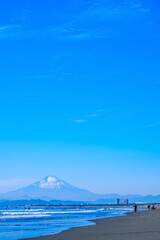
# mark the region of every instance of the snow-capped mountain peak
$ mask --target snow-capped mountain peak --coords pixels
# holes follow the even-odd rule
[[[60,189],[66,185],[64,181],[60,179],[59,179],[55,176],[48,176],[38,182],[34,183],[36,184],[33,184],[41,188],[49,188]]]
[[[28,186],[11,192],[9,192],[3,195],[3,198],[8,199],[8,198],[17,199],[36,199],[47,200],[45,199],[54,200],[52,199],[59,200],[65,200],[80,201],[84,201],[88,200],[97,199],[97,197],[95,194],[83,189],[78,188],[60,179],[55,176],[48,176],[36,182],[31,185]]]

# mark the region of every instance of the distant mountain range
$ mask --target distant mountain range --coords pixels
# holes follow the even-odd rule
[[[87,190],[78,188],[66,182],[61,179],[59,179],[55,176],[48,176],[43,179],[31,185],[17,190],[2,194],[0,194],[0,198],[1,202],[5,200],[30,200],[32,199],[42,201],[52,201],[53,204],[59,204],[63,202],[69,203],[73,203],[74,201],[81,202],[85,202],[88,204],[113,204],[117,198],[122,199],[129,199],[129,202],[133,203],[134,202],[160,202],[160,195],[154,196],[150,195],[146,196],[134,195],[127,195],[123,196],[116,194],[96,194],[91,192]]]

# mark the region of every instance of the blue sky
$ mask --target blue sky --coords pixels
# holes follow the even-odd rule
[[[56,175],[76,186],[103,193],[126,193],[159,194],[160,190],[156,183],[160,181],[158,169],[160,168],[160,113],[159,108],[160,74],[159,70],[160,52],[160,16],[160,3],[156,1],[136,0],[132,1],[122,0],[118,1],[108,0],[66,0],[55,1],[18,0],[2,3],[0,11],[0,110],[0,159],[1,163],[0,192],[6,191],[27,185],[48,175]]]

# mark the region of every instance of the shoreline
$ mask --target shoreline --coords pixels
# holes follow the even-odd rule
[[[148,210],[140,211],[135,214],[134,212],[130,212],[123,216],[112,217],[92,220],[87,220],[97,224],[92,225],[75,227],[63,231],[57,234],[43,236],[25,239],[26,240],[149,240],[151,239],[156,240],[160,240],[160,209],[153,210]]]

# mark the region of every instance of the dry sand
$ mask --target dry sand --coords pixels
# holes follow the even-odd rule
[[[46,236],[28,239],[31,240],[152,240],[160,240],[160,209],[152,210],[141,212],[136,213],[138,214],[131,213],[125,216],[110,218],[94,220],[94,222],[97,224],[95,225],[81,227],[77,227],[67,230],[55,235]]]

